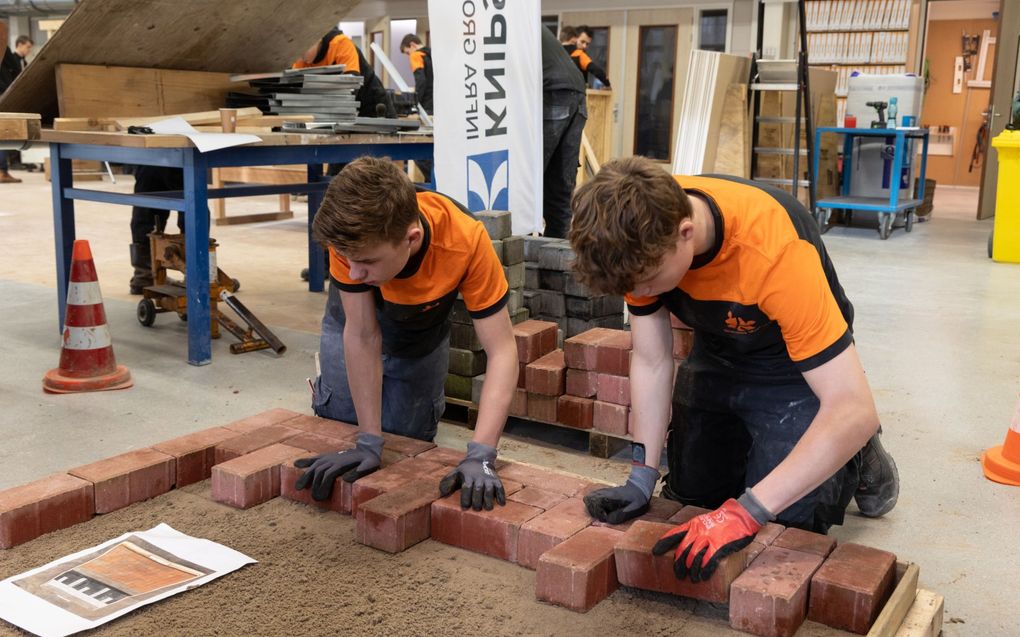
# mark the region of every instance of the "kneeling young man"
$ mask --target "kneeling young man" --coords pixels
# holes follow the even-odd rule
[[[472,317],[476,332],[488,358],[475,433],[463,462],[440,483],[444,496],[462,487],[461,506],[492,509],[493,503],[505,504],[504,490],[494,468],[496,449],[519,375],[516,348],[507,307],[508,284],[484,226],[450,198],[435,192],[419,189],[388,159],[363,157],[351,163],[332,180],[313,222],[314,237],[330,250],[330,283],[320,342],[320,375],[314,383],[313,409],[318,416],[358,424],[360,430],[355,449],[299,460],[297,466],[310,468],[297,480],[297,489],[311,487],[314,499],[328,500],[337,476],[351,482],[380,468],[383,443],[382,431],[432,441],[445,406],[444,384],[448,369],[450,312],[460,292]]]
[[[865,516],[879,517],[894,508],[899,488],[895,464],[878,441],[879,422],[874,402],[852,339],[853,309],[840,284],[813,219],[798,201],[784,191],[730,176],[671,176],[650,160],[636,157],[610,162],[574,195],[570,241],[576,253],[575,268],[587,285],[602,292],[625,294],[631,316],[633,347],[630,375],[635,427],[634,464],[626,485],[597,491],[585,498],[591,515],[616,523],[644,514],[659,476],[660,455],[669,426],[664,497],[714,510],[668,532],[654,548],[659,555],[675,548],[675,573],[696,581],[709,578],[721,558],[746,546],[765,522],[774,521],[822,533],[841,521],[852,496]],[[694,329],[693,349],[674,377],[670,313]]]

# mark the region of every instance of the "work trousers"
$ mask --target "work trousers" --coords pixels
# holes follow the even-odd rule
[[[546,91],[543,95],[543,160],[544,164],[543,195],[543,214],[545,222],[544,237],[566,238],[572,217],[570,202],[575,187],[582,133],[587,119],[586,93],[567,90]]]
[[[785,459],[810,425],[821,404],[805,381],[778,385],[734,380],[731,373],[704,368],[686,361],[678,372],[673,395],[672,417],[667,443],[668,472],[662,495],[685,504],[714,509],[760,481]],[[859,484],[860,457],[859,453],[818,487],[777,515],[780,524],[825,534],[832,524],[842,524],[845,510]]]
[[[135,182],[134,193],[182,190],[183,186],[183,174],[181,169],[140,165],[134,168]],[[145,207],[133,206],[130,224],[132,242],[138,244],[144,244],[146,251],[149,245],[148,234],[152,232],[164,232],[170,212],[166,210]],[[184,231],[183,213],[179,213],[177,225],[180,230]]]
[[[449,335],[439,346],[427,355],[417,358],[402,358],[383,354],[382,405],[382,431],[432,442],[436,434],[438,422],[445,409],[445,380],[449,363]],[[349,385],[343,339],[345,316],[336,286],[331,283],[327,295],[326,310],[322,321],[320,343],[320,376],[315,380],[312,408],[318,416],[350,423],[358,423]]]

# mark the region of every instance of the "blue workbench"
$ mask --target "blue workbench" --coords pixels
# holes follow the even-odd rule
[[[814,174],[819,175],[819,161],[822,133],[843,134],[843,172],[840,196],[816,200],[814,213],[820,228],[824,228],[832,208],[854,211],[867,211],[879,213],[879,232],[882,239],[887,239],[892,229],[893,221],[898,213],[904,213],[907,232],[911,231],[916,215],[916,208],[923,204],[929,136],[926,128],[905,128],[887,129],[828,127],[817,127],[815,133],[815,140],[813,158]],[[860,196],[850,196],[853,162],[851,161],[854,141],[862,137],[894,138],[892,143],[894,150],[890,170],[894,178],[890,179],[889,196],[864,197]],[[907,139],[923,139],[919,177],[920,187],[917,198],[912,198],[909,192],[906,198],[901,198],[900,175],[907,156]]]
[[[325,268],[322,248],[312,239],[311,226],[328,183],[322,171],[322,164],[349,162],[362,155],[386,156],[396,160],[431,159],[433,155],[432,137],[367,134],[335,136],[280,133],[260,134],[262,143],[234,147],[201,154],[186,137],[97,132],[45,130],[40,141],[50,142],[50,154],[56,257],[59,330],[63,328],[67,291],[75,229],[74,201],[79,200],[181,211],[185,219],[186,290],[188,313],[188,362],[196,366],[211,363],[209,276],[209,222],[208,199],[291,193],[308,193],[308,246],[309,292],[321,292],[324,288]],[[127,194],[74,187],[70,161],[74,159],[177,168],[183,169],[183,191]],[[223,167],[282,165],[303,164],[308,166],[308,183],[266,186],[235,185],[212,189],[207,184],[209,169]]]

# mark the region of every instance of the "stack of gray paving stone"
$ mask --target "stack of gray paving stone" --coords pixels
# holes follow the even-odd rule
[[[477,403],[486,365],[486,355],[474,329],[472,320],[462,299],[458,296],[451,314],[450,360],[446,386],[446,396]],[[525,237],[512,235],[511,214],[505,211],[482,211],[473,214],[486,228],[509,285],[507,307],[513,325],[529,319],[529,311],[524,305],[525,273]]]
[[[566,240],[535,237],[527,237],[525,241],[525,305],[536,319],[557,323],[565,336],[569,338],[595,327],[623,329],[623,297],[609,295],[596,295],[577,280],[571,269],[574,253]]]

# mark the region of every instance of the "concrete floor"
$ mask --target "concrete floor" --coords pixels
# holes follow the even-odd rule
[[[1020,369],[1013,322],[1020,313],[1020,268],[988,260],[985,247],[992,223],[974,221],[975,191],[938,188],[932,220],[882,242],[872,227],[834,228],[825,237],[842,282],[856,309],[856,340],[883,420],[885,444],[898,460],[903,488],[898,507],[883,520],[867,520],[851,510],[845,525],[832,531],[840,541],[855,541],[887,549],[921,566],[921,584],[946,596],[946,635],[1016,635],[1013,598],[1020,581],[1010,549],[1011,530],[1020,527],[1020,490],[993,484],[982,478],[979,461],[983,448],[1002,443],[1016,399]],[[235,356],[228,353],[229,335],[213,343],[213,364],[198,368],[185,364],[185,324],[163,315],[152,329],[140,327],[133,316],[137,298],[128,296],[128,209],[88,203],[78,205],[78,236],[91,240],[119,361],[132,369],[136,387],[120,392],[57,396],[42,393],[39,380],[58,360],[50,189],[40,175],[27,175],[23,185],[0,186],[0,415],[0,488],[277,406],[308,412],[306,377],[311,376],[324,295],[307,293],[297,276],[305,257],[304,204],[295,204],[295,220],[251,225],[214,227],[220,267],[243,282],[240,297],[264,322],[274,327],[290,349],[280,358],[264,352]],[[626,474],[625,462],[596,460],[583,454],[509,436],[500,445],[504,456],[552,466],[615,481]],[[234,214],[276,209],[275,197],[228,203]],[[442,425],[438,442],[448,446],[463,445],[467,431],[454,425]],[[130,190],[131,177],[125,177],[106,189]]]

